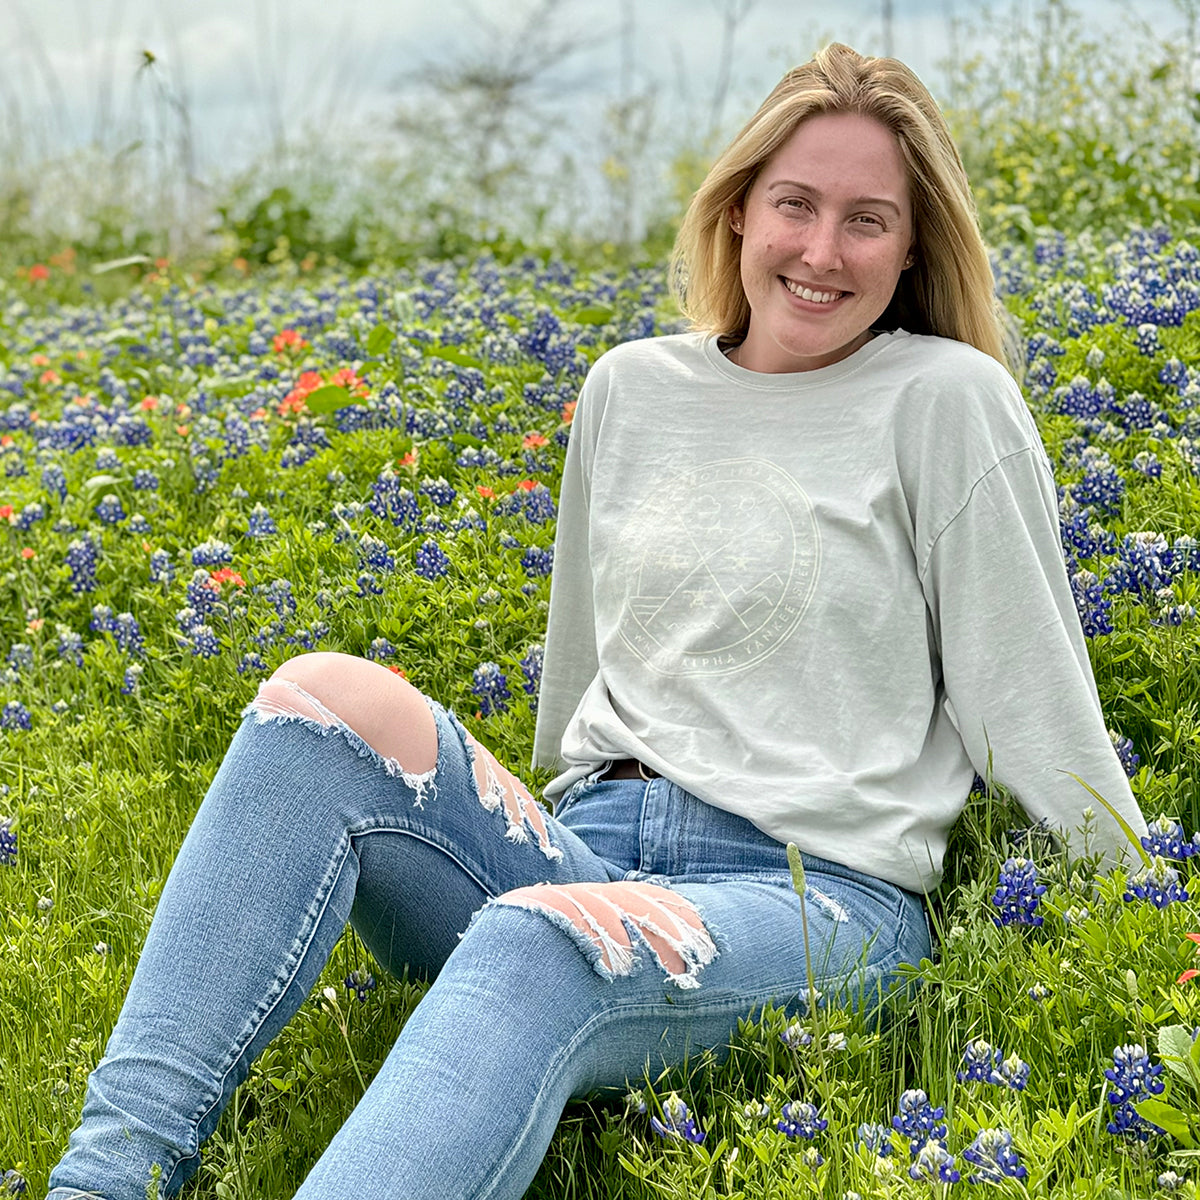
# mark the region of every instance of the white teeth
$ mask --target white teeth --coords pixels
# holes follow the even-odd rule
[[[806,286],[799,285],[788,279],[784,278],[784,282],[789,291],[808,301],[821,304],[828,303],[841,297],[845,293],[840,291],[832,292],[817,292]]]

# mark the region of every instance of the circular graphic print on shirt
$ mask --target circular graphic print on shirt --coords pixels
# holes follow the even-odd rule
[[[771,656],[791,637],[803,618],[816,585],[820,564],[820,537],[811,502],[794,478],[774,464],[758,459],[735,459],[710,463],[670,478],[638,508],[630,524],[630,545],[636,548],[630,594],[620,621],[620,637],[641,660],[665,675],[720,675],[744,670]]]

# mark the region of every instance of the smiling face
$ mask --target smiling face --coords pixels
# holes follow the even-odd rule
[[[743,204],[730,209],[731,224],[742,235],[740,274],[751,312],[748,334],[733,356],[737,365],[754,371],[780,373],[810,370],[841,361],[870,339],[870,329],[888,306],[913,244],[914,230],[908,177],[896,137],[876,120],[850,113],[821,114],[804,120],[759,173]]]

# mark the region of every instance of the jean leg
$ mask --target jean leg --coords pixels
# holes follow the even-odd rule
[[[490,809],[478,793],[460,726],[442,714],[436,775],[424,781],[391,774],[346,736],[323,736],[302,721],[246,722],[238,731],[185,840],[166,884],[122,1011],[103,1058],[90,1078],[82,1120],[50,1181],[55,1200],[64,1200],[76,1189],[114,1200],[143,1200],[152,1168],[160,1168],[162,1194],[173,1194],[199,1166],[199,1147],[258,1052],[279,1031],[312,988],[353,910],[371,942],[385,947],[393,962],[420,946],[418,968],[433,973],[483,898],[526,883],[608,877],[605,868],[578,838],[548,820],[552,844],[516,840],[503,812]],[[422,902],[390,913],[387,898],[420,889]],[[424,928],[400,928],[416,914]]]
[[[804,1011],[808,986],[798,900],[787,883],[735,880],[676,884],[673,890],[693,904],[720,950],[687,987],[668,983],[648,943],[639,943],[632,968],[620,974],[602,971],[571,930],[544,911],[502,897],[484,907],[405,1027],[375,1080],[297,1194],[296,1200],[320,1200],[350,1186],[362,1200],[519,1200],[539,1167],[567,1100],[606,1088],[624,1088],[709,1048],[721,1054],[743,1018],[769,1002],[795,1012]],[[816,987],[828,996],[868,1002],[886,990],[900,961],[918,961],[929,949],[920,903],[891,887],[819,879],[809,923]]]

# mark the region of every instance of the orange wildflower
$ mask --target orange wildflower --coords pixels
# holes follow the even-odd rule
[[[181,425],[177,425],[175,431],[178,436],[185,437],[190,433],[190,426],[182,424]]]
[[[44,264],[40,263],[36,263],[28,269],[28,277],[31,281],[40,282],[47,280],[50,274],[49,268]]]
[[[36,633],[40,631],[44,624],[44,618],[35,618],[27,623],[27,632],[32,633]]]
[[[418,458],[416,451],[411,450],[398,460],[398,465],[403,466],[411,466],[416,464]]]
[[[6,447],[14,444],[14,440],[12,436],[7,434],[0,437],[0,446]]]
[[[0,520],[7,520],[11,522],[13,518],[14,510],[13,506],[9,503],[4,505],[0,505]]]
[[[397,666],[392,665],[388,665],[387,669],[393,673],[396,674],[402,678],[407,679],[407,676],[405,671]]]
[[[564,403],[562,410],[563,422],[568,425],[572,423],[578,401],[572,400]]]
[[[31,358],[32,365],[39,367],[49,366],[50,360],[45,354],[39,353],[35,353]]]
[[[140,408],[144,411],[156,411],[159,405],[159,401],[157,397],[151,395],[147,395],[140,401]]]
[[[21,551],[21,557],[27,561],[36,557],[36,552],[30,547],[24,547]]]
[[[242,576],[228,567],[224,567],[210,574],[210,583],[215,584],[218,588],[224,583],[229,582],[233,583],[236,587],[246,587],[245,582]]]
[[[305,339],[294,328],[286,328],[274,336],[272,343],[273,351],[279,355],[294,350],[299,350],[309,346],[309,342]]]
[[[524,448],[529,449],[540,447],[546,445],[548,440],[545,436],[535,432],[526,435],[523,440],[523,444]]]
[[[1193,968],[1182,972],[1177,979],[1176,983],[1184,983],[1200,975],[1200,970]],[[1196,933],[1188,932],[1183,935],[1194,943],[1200,948],[1200,933]]]
[[[531,479],[527,479],[520,481],[516,486],[522,490],[531,491],[538,486],[538,481]]]
[[[351,368],[342,368],[332,374],[328,382],[332,385],[341,386],[357,396],[366,396],[368,391],[366,381],[358,376]]]
[[[61,381],[61,377],[54,369],[48,369],[41,374],[39,378],[39,382],[45,385],[57,384]]]
[[[495,493],[492,488],[482,485],[477,485],[476,490],[481,497],[487,499],[491,499],[495,497]]]

